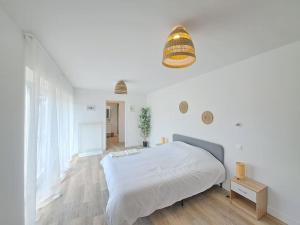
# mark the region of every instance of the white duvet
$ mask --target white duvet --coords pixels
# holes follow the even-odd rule
[[[104,157],[101,163],[103,167],[109,192],[109,198],[106,209],[107,221],[109,225],[131,225],[140,217],[148,216],[154,211],[171,205],[178,201],[202,192],[206,190],[215,184],[219,184],[225,180],[225,170],[223,165],[213,156],[205,150],[180,142],[171,143],[152,148],[146,149],[138,154],[115,158],[108,156]]]

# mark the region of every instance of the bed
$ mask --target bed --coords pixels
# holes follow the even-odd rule
[[[103,167],[109,192],[109,198],[106,209],[106,216],[108,225],[132,225],[138,218],[148,216],[156,210],[169,206],[177,202],[202,192],[217,184],[223,183],[225,179],[224,156],[224,150],[222,146],[205,141],[177,134],[174,134],[172,143],[146,149],[137,154],[121,157],[112,157],[108,155],[104,157],[101,163]]]

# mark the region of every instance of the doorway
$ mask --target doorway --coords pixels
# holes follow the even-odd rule
[[[125,148],[125,102],[119,101],[107,101],[106,104],[106,149],[110,151],[115,151],[124,150]]]

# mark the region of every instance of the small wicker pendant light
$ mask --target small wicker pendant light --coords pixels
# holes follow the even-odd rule
[[[120,82],[119,80],[115,86],[115,88],[114,93],[117,94],[127,94],[127,88],[126,84],[124,80],[120,80]]]
[[[183,26],[176,26],[173,30],[168,37],[168,39],[163,52],[163,59],[162,64],[166,66],[166,67],[175,68],[181,68],[186,67],[193,64],[196,60],[195,51],[191,36],[189,34]]]

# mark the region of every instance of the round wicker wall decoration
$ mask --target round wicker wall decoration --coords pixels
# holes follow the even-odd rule
[[[202,113],[202,120],[204,124],[210,124],[212,123],[214,118],[212,112],[208,111],[206,111]]]
[[[184,114],[185,113],[188,111],[188,103],[186,101],[182,101],[181,103],[180,101],[179,107],[179,111]]]

